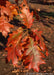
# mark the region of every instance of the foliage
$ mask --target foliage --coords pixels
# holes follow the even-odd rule
[[[17,67],[25,66],[23,67],[30,69],[28,70],[32,69],[37,72],[39,71],[39,65],[41,64],[45,64],[45,61],[41,58],[45,58],[45,55],[41,52],[45,52],[47,57],[48,55],[48,51],[45,44],[43,39],[41,35],[42,32],[40,31],[35,30],[31,30],[31,26],[33,25],[34,18],[33,20],[33,10],[31,13],[28,6],[26,0],[22,0],[24,1],[20,4],[17,3],[18,1],[19,0],[14,0],[16,1],[17,5],[16,4],[12,4],[8,1],[3,1],[6,3],[5,6],[3,4],[2,7],[0,2],[0,32],[2,32],[2,34],[4,37],[8,36],[8,32],[10,32],[10,28],[13,28],[14,26],[15,25],[11,25],[9,22],[14,19],[12,18],[15,16],[19,19],[20,16],[20,20],[22,23],[23,24],[27,27],[25,29],[21,27],[20,27],[15,31],[14,31],[11,33],[9,33],[8,41],[6,45],[7,47],[4,49],[7,50],[8,53],[7,56],[8,61],[10,62],[11,59],[14,66],[18,65]],[[21,64],[19,63],[22,62]],[[36,12],[35,13],[36,15]]]

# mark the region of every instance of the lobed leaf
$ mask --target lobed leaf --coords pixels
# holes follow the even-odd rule
[[[0,17],[0,32],[2,32],[2,35],[6,37],[8,34],[9,31],[10,33],[10,28],[13,28],[14,26],[10,24],[5,20],[4,19],[3,17]]]
[[[27,28],[31,28],[31,27],[33,24],[34,19],[33,18],[33,10],[30,14],[30,11],[28,5],[25,5],[23,8],[22,6],[21,13],[19,14],[22,19],[23,17],[23,23],[26,27],[27,25]]]
[[[15,66],[18,62],[19,58],[23,57],[22,56],[22,50],[21,52],[22,48],[22,47],[20,43],[21,42],[22,34],[23,30],[22,32],[22,28],[20,28],[16,31],[14,31],[11,35],[10,33],[8,40],[7,47],[8,48],[4,49],[8,51],[8,56],[7,54],[8,61],[12,60],[12,62]]]

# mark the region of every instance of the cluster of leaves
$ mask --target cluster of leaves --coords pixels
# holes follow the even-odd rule
[[[48,51],[44,43],[44,41],[41,35],[42,32],[41,31],[33,30],[30,29],[33,24],[34,19],[33,18],[33,10],[31,13],[28,6],[26,0],[24,0],[19,4],[17,3],[17,6],[16,4],[12,4],[8,1],[5,1],[6,5],[5,3],[5,7],[4,5],[0,6],[0,32],[2,32],[3,36],[7,37],[6,36],[9,34],[7,33],[11,31],[10,30],[11,26],[13,29],[14,25],[11,25],[9,22],[14,19],[12,18],[15,16],[17,16],[18,20],[20,16],[21,20],[20,21],[28,28],[22,29],[24,28],[20,27],[15,31],[14,31],[11,33],[9,35],[8,41],[6,45],[7,47],[4,49],[7,50],[8,53],[7,56],[8,61],[10,62],[11,59],[13,64],[13,65],[19,67],[24,66],[25,68],[32,69],[37,72],[39,71],[39,65],[41,64],[45,64],[45,61],[41,58],[45,58],[45,55],[41,52],[45,52],[47,57],[48,55]],[[17,2],[19,2],[17,1],[19,0],[14,0]],[[21,64],[19,63],[22,62]]]
[[[5,38],[8,34],[9,31],[10,33],[10,28],[13,28],[14,26],[8,23],[12,20],[14,19],[12,18],[16,15],[18,15],[17,9],[18,9],[16,5],[15,4],[11,4],[11,3],[5,0],[4,1],[2,0],[0,0],[4,2],[2,3],[6,3],[5,7],[4,5],[0,5],[0,33],[1,31],[4,37],[5,35]],[[1,3],[0,2],[0,4],[1,4]]]

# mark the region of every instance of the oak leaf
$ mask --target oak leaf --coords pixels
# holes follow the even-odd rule
[[[20,16],[23,20],[23,24],[26,26],[28,27],[26,28],[31,28],[31,27],[33,24],[34,19],[33,18],[33,11],[30,13],[29,7],[26,5],[24,8],[23,6],[21,12]]]
[[[39,47],[37,46],[32,38],[30,38],[30,44],[26,46],[29,48],[25,51],[24,52],[24,56],[28,56],[24,59],[24,62],[23,62],[25,66],[27,66],[28,69],[32,69],[37,72],[39,72],[39,68],[40,64],[45,64],[45,62],[46,61],[42,60],[42,57],[39,51]]]
[[[5,20],[4,19],[3,17],[0,17],[0,32],[2,32],[2,34],[5,38],[8,34],[9,31],[10,33],[10,28],[13,28],[14,26],[10,24]]]
[[[4,50],[7,50],[8,52],[7,57],[8,61],[12,60],[13,65],[15,65],[20,61],[18,60],[22,58],[22,50],[21,52],[22,48],[22,45],[21,47],[20,43],[22,36],[22,29],[20,27],[17,31],[13,31],[13,33],[9,35],[8,42],[6,46],[8,47]]]

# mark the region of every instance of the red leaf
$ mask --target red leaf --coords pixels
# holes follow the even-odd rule
[[[31,28],[31,27],[33,24],[34,19],[33,18],[33,12],[32,10],[31,14],[27,5],[26,6],[22,8],[21,12],[23,13],[21,14],[20,15],[22,19],[23,17],[23,23],[26,27],[27,25],[27,28]]]
[[[12,4],[8,1],[6,1],[6,8],[9,8],[11,12],[11,16],[14,17],[12,16],[17,16],[18,14],[17,10],[19,9],[17,5],[16,4]]]
[[[1,18],[2,17],[8,22],[13,19],[12,13],[11,12],[9,8],[2,6],[0,6],[1,11],[0,9]]]
[[[14,31],[11,35],[10,33],[8,40],[7,47],[8,48],[4,49],[8,51],[8,55],[7,55],[9,62],[11,59],[13,64],[17,64],[18,62],[18,58],[21,58],[22,56],[22,51],[21,53],[22,49],[22,45],[21,47],[20,43],[22,36],[22,28],[21,27],[16,31]],[[20,30],[21,28],[21,32]],[[19,32],[18,33],[18,31],[19,31]]]
[[[6,37],[8,34],[9,31],[10,33],[10,28],[13,28],[14,26],[10,24],[7,22],[6,23],[6,19],[5,21],[3,17],[0,17],[0,32],[2,32],[2,35]]]
[[[34,71],[38,72],[39,70],[39,65],[41,64],[45,64],[44,60],[41,59],[42,57],[39,51],[39,47],[35,44],[33,39],[31,37],[30,40],[30,45],[29,43],[28,48],[25,52],[24,50],[24,55],[27,55],[25,56],[29,55],[28,59],[24,59],[24,65],[26,63],[30,63],[26,66],[28,66],[28,69],[32,69],[30,68],[34,69]],[[31,57],[31,58],[30,59],[30,57]]]

